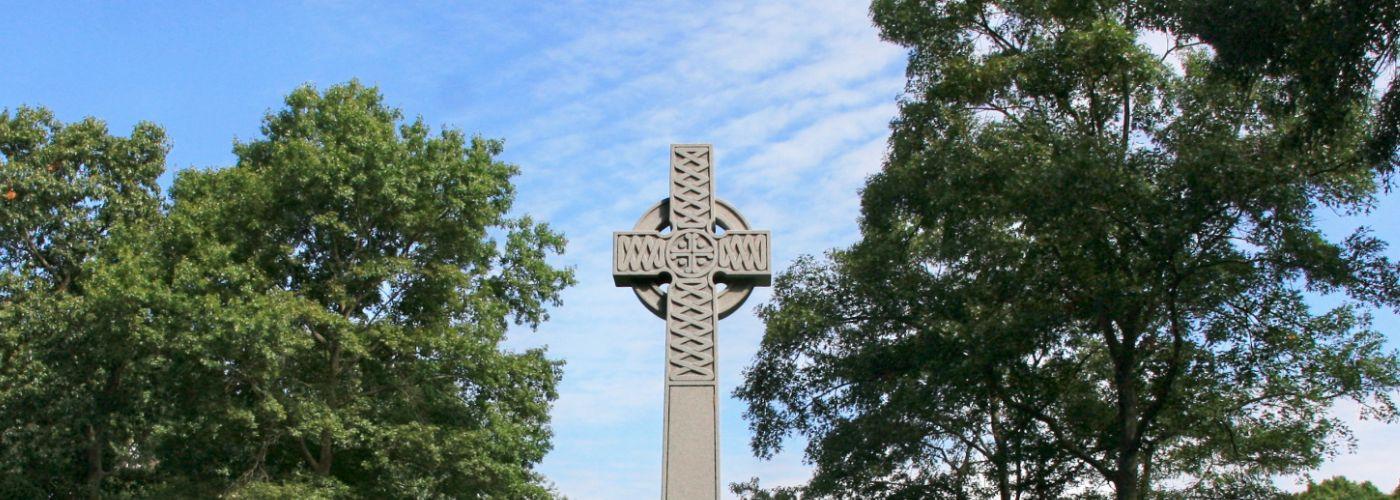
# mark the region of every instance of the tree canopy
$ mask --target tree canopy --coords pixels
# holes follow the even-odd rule
[[[546,261],[563,250],[564,238],[545,224],[511,214],[516,167],[496,159],[504,144],[446,129],[437,132],[384,103],[379,91],[353,82],[324,89],[300,87],[264,119],[261,138],[235,144],[236,166],[180,171],[166,200],[156,191],[166,146],[159,128],[144,123],[127,139],[109,137],[95,119],[63,127],[45,111],[21,107],[0,132],[5,169],[0,188],[14,191],[0,216],[3,267],[0,310],[6,362],[0,369],[0,486],[41,496],[416,497],[455,495],[520,498],[549,497],[548,483],[533,469],[549,448],[548,414],[561,366],[538,349],[512,353],[499,347],[511,322],[535,328],[574,277]]]
[[[883,169],[863,188],[860,242],[822,258],[802,258],[775,280],[774,300],[760,309],[767,334],[737,396],[747,402],[755,452],[771,457],[791,434],[804,435],[815,476],[799,490],[810,497],[911,498],[1036,498],[1111,493],[1125,500],[1172,494],[1233,497],[1269,493],[1271,476],[1308,470],[1345,447],[1346,425],[1328,411],[1337,400],[1351,400],[1370,418],[1396,419],[1391,393],[1400,383],[1400,361],[1370,324],[1369,307],[1400,308],[1400,268],[1386,255],[1387,245],[1365,228],[1339,238],[1321,231],[1317,211],[1365,214],[1388,187],[1397,162],[1398,84],[1380,88],[1400,53],[1400,5],[1385,2],[1205,1],[1157,2],[945,1],[877,0],[870,11],[884,38],[909,49],[908,82]],[[1341,305],[1321,309],[1307,300],[1307,293],[1335,296]]]
[[[1400,485],[1389,495],[1382,493],[1373,483],[1366,481],[1358,483],[1341,476],[1337,476],[1315,483],[1310,481],[1306,490],[1293,496],[1296,500],[1388,500],[1400,498]]]
[[[65,126],[45,109],[23,108],[0,113],[0,250],[0,418],[0,495],[17,497],[76,496],[85,491],[95,492],[130,454],[120,450],[150,433],[165,409],[152,390],[162,373],[157,353],[169,334],[161,318],[151,317],[151,307],[164,302],[163,289],[153,285],[155,264],[147,246],[151,225],[158,222],[161,201],[156,183],[168,149],[163,131],[153,124],[139,123],[126,138],[111,136],[103,123],[93,118]]]

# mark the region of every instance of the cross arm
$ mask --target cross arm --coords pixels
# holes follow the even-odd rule
[[[771,266],[770,235],[769,231],[734,230],[725,232],[718,242],[719,251],[716,272],[721,282],[748,284],[754,286],[769,286],[771,281]]]
[[[633,232],[614,232],[613,259],[613,278],[616,286],[624,287],[655,282],[666,268],[665,255],[666,240],[660,233],[647,231]]]

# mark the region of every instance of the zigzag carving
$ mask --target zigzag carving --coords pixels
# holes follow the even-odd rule
[[[714,331],[715,325],[713,289],[707,278],[674,280],[668,292],[668,375],[671,380],[684,381],[709,381],[715,379],[714,364]]]
[[[624,233],[615,235],[614,272],[633,273],[657,273],[665,269],[665,252],[666,240],[657,235],[651,234],[629,234]]]
[[[674,230],[694,228],[707,230],[713,221],[713,210],[710,149],[707,145],[699,147],[673,147],[671,181],[670,223]]]
[[[769,272],[769,253],[768,249],[769,237],[766,232],[744,233],[731,232],[720,239],[718,243],[719,251],[717,266],[720,270],[732,272]]]

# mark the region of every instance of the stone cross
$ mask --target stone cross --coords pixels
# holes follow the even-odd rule
[[[737,211],[715,196],[711,145],[672,145],[670,159],[670,196],[653,206],[629,232],[615,232],[613,274],[616,286],[630,287],[649,310],[666,320],[666,377],[662,499],[668,500],[717,499],[719,494],[718,461],[716,334],[718,320],[736,311],[755,287],[770,285],[770,236],[768,231],[749,230],[749,225]]]

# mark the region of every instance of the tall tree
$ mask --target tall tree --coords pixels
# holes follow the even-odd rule
[[[156,185],[168,149],[161,129],[143,122],[126,138],[111,136],[97,119],[64,126],[45,110],[26,108],[0,113],[0,497],[187,497],[284,498],[476,496],[494,498],[548,498],[548,483],[533,469],[549,448],[548,414],[561,368],[539,348],[515,353],[500,346],[510,322],[535,328],[574,276],[547,261],[564,249],[564,238],[544,224],[510,215],[516,167],[498,160],[502,143],[429,127],[383,104],[379,91],[353,82],[321,91],[305,86],[288,95],[286,108],[267,115],[261,138],[234,146],[240,162],[231,168],[181,171],[165,206]]]
[[[160,221],[160,197],[155,179],[163,172],[167,146],[163,130],[149,123],[138,124],[127,138],[111,136],[102,122],[91,118],[65,126],[45,109],[24,107],[0,113],[0,489],[0,497],[97,496],[112,482],[109,478],[148,459],[133,451],[146,443],[164,407],[149,391],[161,371],[161,346],[169,330],[150,312],[165,302],[165,292],[148,279],[159,265],[152,257],[151,228]]]
[[[202,300],[189,303],[191,339],[208,349],[192,380],[220,381],[189,394],[210,411],[191,412],[163,440],[172,471],[190,474],[191,484],[236,480],[249,495],[343,491],[366,497],[417,497],[451,495],[512,498],[546,497],[547,487],[533,468],[549,448],[548,406],[554,398],[561,365],[537,349],[514,353],[499,348],[510,320],[533,327],[546,318],[545,305],[558,302],[559,290],[573,282],[572,271],[554,268],[545,259],[563,250],[563,237],[528,217],[510,218],[515,167],[496,159],[503,144],[448,129],[434,135],[421,119],[405,122],[400,111],[384,105],[378,91],[353,82],[319,91],[307,85],[288,95],[285,108],[267,115],[260,139],[235,145],[238,165],[216,171],[183,171],[172,190],[171,228],[175,289]]]
[[[1266,491],[1270,475],[1307,470],[1338,449],[1347,429],[1328,409],[1339,399],[1354,400],[1370,418],[1395,419],[1389,392],[1400,386],[1400,361],[1370,325],[1366,307],[1400,308],[1400,268],[1385,256],[1386,244],[1364,228],[1337,240],[1320,231],[1315,212],[1366,213],[1396,166],[1397,86],[1380,96],[1383,75],[1393,73],[1400,44],[1400,6],[1390,2],[1311,2],[1286,0],[1145,2],[961,1],[876,0],[871,13],[884,38],[909,48],[908,85],[883,169],[862,191],[861,242],[820,259],[802,259],[776,280],[774,302],[759,310],[768,327],[762,346],[737,395],[748,403],[756,453],[771,456],[793,432],[806,436],[816,474],[803,489],[810,496],[904,497],[1041,497],[1110,488],[1119,499],[1137,499],[1182,483],[1199,492]],[[1306,291],[1335,295],[1343,304],[1323,311],[1308,306]]]

